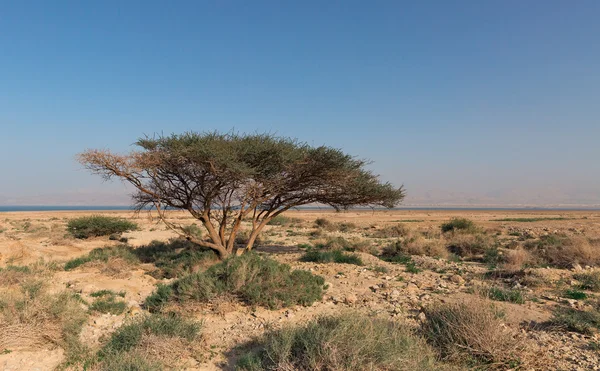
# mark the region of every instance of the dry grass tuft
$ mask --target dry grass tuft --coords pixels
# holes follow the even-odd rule
[[[560,268],[569,268],[575,264],[588,265],[596,265],[600,263],[600,249],[594,247],[587,238],[580,236],[569,236],[562,234],[553,234],[544,236],[537,240],[526,243],[525,248],[531,252],[536,259],[536,263],[544,264]]]
[[[37,349],[45,347],[58,345],[66,348],[76,340],[80,330],[87,318],[87,314],[80,302],[73,294],[67,292],[57,293],[47,293],[41,281],[29,280],[20,284],[19,291],[13,288],[0,291],[0,349]]]
[[[517,271],[522,269],[526,266],[534,262],[534,259],[531,253],[519,246],[516,250],[509,250],[504,254],[502,268],[508,271]]]
[[[514,331],[504,325],[501,320],[499,313],[489,301],[481,300],[474,300],[469,302],[438,304],[425,309],[426,320],[423,324],[422,329],[432,345],[439,350],[442,357],[446,360],[480,366],[489,369],[503,370],[516,368],[541,367],[546,360],[538,354],[534,354],[529,350],[526,342]]]
[[[262,338],[258,340],[252,350],[243,354],[236,365],[236,369],[249,371],[268,370],[315,370],[319,371],[334,370],[396,370],[401,371],[424,370],[450,370],[450,366],[441,363],[436,360],[435,352],[422,339],[411,332],[407,327],[386,319],[371,318],[359,313],[350,313],[341,315],[322,317],[302,325],[293,327],[289,326],[279,330],[267,332]]]

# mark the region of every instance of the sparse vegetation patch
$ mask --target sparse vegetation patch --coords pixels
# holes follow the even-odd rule
[[[297,327],[286,327],[280,330],[268,332],[253,345],[253,349],[242,355],[237,364],[237,369],[248,371],[271,370],[342,370],[387,370],[410,371],[443,370],[447,367],[437,361],[434,351],[419,337],[415,335],[407,328],[395,322],[383,319],[371,318],[358,313],[319,318]]]
[[[190,300],[202,302],[206,302],[220,295],[229,294],[250,305],[264,306],[272,309],[296,305],[311,305],[315,300],[320,300],[323,294],[324,279],[309,272],[300,270],[292,271],[288,265],[279,263],[269,258],[254,254],[248,253],[238,257],[233,257],[214,265],[204,272],[193,273],[178,280],[167,286],[159,286],[154,294],[147,298],[146,305],[151,311],[157,311],[168,301],[175,301],[184,302]]]
[[[112,217],[100,215],[95,215],[93,216],[88,216],[71,219],[67,225],[67,231],[76,238],[84,239],[99,236],[108,236],[114,234],[118,234],[129,231],[138,229],[137,224],[121,218]]]

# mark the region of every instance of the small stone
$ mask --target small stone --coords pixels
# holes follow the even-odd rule
[[[356,303],[358,299],[357,299],[356,295],[352,294],[347,294],[345,298],[345,303],[350,305]]]
[[[463,277],[457,274],[450,276],[450,281],[457,284],[463,284],[465,281]]]

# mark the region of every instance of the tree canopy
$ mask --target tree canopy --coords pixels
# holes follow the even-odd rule
[[[390,208],[400,203],[404,197],[404,188],[380,182],[377,176],[365,168],[368,162],[353,157],[337,149],[325,146],[314,147],[291,138],[279,137],[270,134],[204,133],[189,132],[182,134],[141,138],[136,143],[139,149],[127,154],[116,154],[106,150],[88,150],[78,155],[78,159],[87,169],[108,179],[118,178],[133,185],[137,190],[133,197],[136,208],[140,210],[149,207],[155,208],[163,221],[171,228],[195,243],[212,249],[223,259],[235,251],[235,240],[244,220],[251,220],[251,229],[245,250],[251,250],[258,235],[272,218],[293,207],[311,204],[328,205],[338,210],[359,206],[377,206]],[[207,238],[201,238],[188,232],[185,228],[166,220],[165,211],[169,209],[185,210],[202,223],[208,234]]]

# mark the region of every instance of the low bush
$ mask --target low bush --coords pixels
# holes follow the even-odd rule
[[[517,289],[508,289],[500,287],[489,287],[487,288],[483,288],[480,290],[480,294],[492,300],[509,302],[519,304],[524,304],[525,300],[522,291]]]
[[[42,281],[29,280],[19,285],[19,291],[11,289],[0,291],[0,349],[31,348],[51,348],[57,345],[65,349],[67,357],[71,357],[74,350],[80,346],[79,339],[79,334],[88,316],[86,311],[82,306],[79,298],[68,292],[51,293],[46,288]]]
[[[448,251],[442,240],[436,239],[427,239],[420,235],[410,236],[401,240],[400,247],[402,251],[410,255],[429,256],[439,258],[448,258]]]
[[[184,302],[190,300],[202,302],[206,302],[218,296],[226,294],[233,295],[249,305],[258,306],[263,306],[273,309],[299,304],[304,305],[309,305],[322,298],[324,286],[324,279],[307,271],[297,270],[292,271],[288,265],[279,263],[269,258],[253,253],[247,253],[237,257],[233,257],[212,266],[204,272],[193,273],[178,280],[167,286],[159,286],[156,292],[147,298],[146,305],[152,311],[160,310],[168,301],[175,301]]]
[[[365,264],[358,255],[346,253],[339,250],[321,251],[313,249],[313,250],[308,251],[303,255],[301,256],[300,260],[304,262],[331,263],[337,263],[352,264],[361,266]]]
[[[317,218],[314,223],[316,227],[320,228],[327,229],[331,227],[333,223],[330,221],[324,218]]]
[[[95,361],[97,368],[101,370],[162,370],[168,368],[180,368],[185,358],[195,357],[199,350],[197,341],[200,337],[201,324],[193,321],[186,320],[174,314],[166,315],[155,315],[138,318],[122,326],[114,332],[99,352]]]
[[[483,258],[485,252],[495,247],[495,243],[494,239],[486,235],[477,233],[478,234],[453,233],[447,243],[447,248],[450,253],[466,258],[471,259],[478,257]]]
[[[89,308],[92,311],[96,311],[102,313],[108,313],[116,315],[122,314],[127,308],[127,306],[125,302],[121,300],[117,300],[117,296],[124,297],[126,293],[116,293],[110,290],[100,290],[90,294],[91,297],[95,298],[95,299]]]
[[[252,371],[267,370],[315,370],[319,371],[338,370],[389,370],[408,371],[443,370],[447,367],[436,360],[435,352],[419,337],[413,334],[408,328],[389,320],[368,317],[361,314],[346,314],[330,317],[322,317],[297,327],[286,327],[280,330],[270,331],[251,345],[253,349],[243,354],[235,367],[240,370]]]
[[[584,300],[588,298],[588,295],[584,292],[579,290],[573,289],[566,289],[562,295],[562,296],[566,298],[578,300]]]
[[[184,239],[179,238],[172,239],[167,242],[153,241],[148,245],[137,248],[132,250],[142,263],[152,263],[158,268],[149,274],[158,279],[163,278],[176,278],[191,273],[202,266],[212,264],[219,259],[211,249],[204,248]]]
[[[595,248],[590,244],[589,240],[581,236],[569,236],[562,234],[550,234],[539,238],[538,240],[529,241],[525,243],[525,247],[534,257],[537,264],[546,265],[561,268],[569,268],[575,264],[593,265],[600,263],[600,250]]]
[[[398,238],[407,236],[410,232],[409,228],[402,224],[397,224],[393,225],[390,225],[380,229],[374,231],[369,234],[369,237],[376,238]]]
[[[201,227],[200,227],[196,224],[193,223],[191,224],[183,227],[182,229],[184,233],[195,238],[200,239],[202,238],[203,231]]]
[[[440,353],[443,359],[466,363],[476,368],[504,370],[518,367],[524,369],[532,367],[534,363],[543,361],[540,357],[528,353],[526,344],[518,337],[516,333],[503,326],[496,309],[487,302],[476,302],[446,303],[431,306],[425,309],[426,319],[422,326],[423,331],[429,341]]]
[[[516,271],[520,270],[529,265],[533,264],[533,258],[530,252],[520,247],[513,250],[509,250],[504,254],[501,265],[503,269],[510,271]]]
[[[583,290],[600,291],[600,271],[594,271],[596,272],[584,273],[580,273],[572,276],[579,282],[578,287]]]
[[[464,218],[455,218],[447,222],[442,224],[440,228],[443,233],[459,231],[472,233],[478,231],[474,222],[468,219]]]
[[[87,263],[96,261],[107,262],[111,259],[119,258],[130,264],[139,263],[139,259],[135,254],[133,249],[129,246],[125,245],[120,245],[116,246],[111,246],[103,248],[96,248],[89,252],[88,255],[72,259],[65,263],[64,269],[68,271],[77,268],[82,265]]]
[[[76,238],[85,239],[90,237],[103,236],[108,236],[112,234],[119,234],[124,232],[138,229],[137,224],[121,218],[98,215],[91,216],[85,216],[69,220],[66,230]]]
[[[554,310],[552,319],[549,322],[550,325],[562,328],[568,330],[590,335],[591,334],[600,330],[600,309],[597,305],[591,309],[585,310],[580,310],[572,308],[558,307]]]

